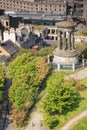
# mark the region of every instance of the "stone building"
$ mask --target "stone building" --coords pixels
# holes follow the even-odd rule
[[[67,13],[67,2],[66,2],[63,0],[53,0],[55,1],[49,0],[44,0],[46,1],[40,0],[3,0],[5,1],[1,0],[0,1],[0,9],[4,10],[15,11],[25,11],[34,12],[39,11],[48,12],[57,11]]]

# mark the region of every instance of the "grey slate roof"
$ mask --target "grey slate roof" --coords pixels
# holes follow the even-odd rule
[[[1,47],[11,55],[12,55],[18,51],[18,47],[10,40],[7,41],[2,43],[1,46]]]

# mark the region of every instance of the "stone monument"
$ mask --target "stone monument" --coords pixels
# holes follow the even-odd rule
[[[57,28],[58,40],[58,46],[54,51],[54,55],[53,64],[54,62],[57,66],[58,70],[64,69],[67,70],[71,68],[73,70],[75,70],[75,66],[78,62],[78,54],[76,49],[74,45],[74,33],[76,24],[77,23],[68,21],[65,21],[61,22],[57,22],[56,24]]]

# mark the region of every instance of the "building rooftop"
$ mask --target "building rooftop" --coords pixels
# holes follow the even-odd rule
[[[18,51],[18,47],[10,40],[7,41],[2,43],[1,42],[1,47],[8,53],[11,55],[12,55]]]
[[[3,63],[10,59],[12,55],[16,53],[18,51],[18,47],[10,40],[7,41],[2,43],[0,43],[0,61]]]
[[[5,16],[1,15],[3,16],[0,16],[0,19],[7,20],[8,20]]]
[[[19,17],[22,17],[24,19],[28,19],[33,20],[31,19],[40,20],[54,20],[61,21],[65,19],[66,14],[63,12],[58,12],[54,11],[56,12],[45,13],[41,12],[35,12],[31,13],[27,12],[23,13],[25,12],[18,12],[15,14]]]
[[[71,21],[64,21],[60,22],[57,22],[55,25],[58,27],[64,28],[68,28],[72,27],[76,25],[76,23]]]

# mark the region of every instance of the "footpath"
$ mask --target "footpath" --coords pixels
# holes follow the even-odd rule
[[[69,130],[71,127],[72,126],[79,120],[86,116],[87,116],[87,110],[84,111],[77,116],[71,119],[65,126],[60,129],[61,130]]]
[[[82,70],[71,75],[69,75],[65,77],[66,79],[73,78],[79,80],[86,78],[87,78],[87,67]]]
[[[33,112],[32,114],[32,118],[25,130],[50,130],[50,129],[44,126],[41,121],[42,119],[42,115],[36,112]]]

